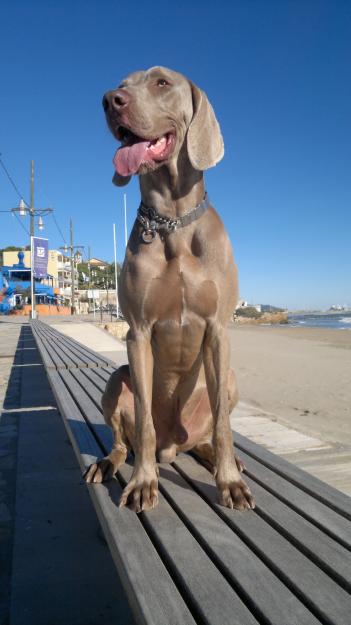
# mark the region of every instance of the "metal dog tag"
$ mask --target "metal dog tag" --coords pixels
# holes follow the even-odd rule
[[[156,236],[156,231],[151,229],[147,229],[142,232],[142,238],[144,242],[149,244],[150,243],[153,241]]]

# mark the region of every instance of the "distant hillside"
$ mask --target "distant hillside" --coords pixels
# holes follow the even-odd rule
[[[270,305],[261,305],[261,311],[264,313],[268,312],[269,313],[280,312],[284,312],[284,309]]]

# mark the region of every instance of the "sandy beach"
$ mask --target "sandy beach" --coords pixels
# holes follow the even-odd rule
[[[241,399],[248,403],[274,415],[278,422],[285,424],[307,434],[320,437],[324,441],[346,445],[351,444],[351,331],[313,328],[241,326],[231,326],[229,332],[231,347],[231,363],[236,373]]]

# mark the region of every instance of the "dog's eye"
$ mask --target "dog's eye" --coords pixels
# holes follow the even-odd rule
[[[157,81],[157,85],[161,87],[169,85],[169,83],[164,79],[158,79]]]

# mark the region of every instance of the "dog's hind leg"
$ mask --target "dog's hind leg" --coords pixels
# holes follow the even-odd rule
[[[134,424],[133,396],[130,388],[129,367],[126,365],[121,367],[112,374],[106,386],[105,392],[102,397],[102,404],[105,421],[112,428],[114,441],[112,449],[109,455],[99,460],[88,468],[84,476],[85,481],[89,483],[99,483],[112,479],[118,469],[125,461],[127,456],[128,450],[132,443]]]
[[[234,371],[230,367],[228,374],[228,400],[229,416],[234,409],[239,399],[238,387],[237,386],[236,377]],[[244,463],[239,456],[235,453],[235,459],[236,465],[240,473],[244,472],[245,467]]]
[[[216,471],[215,462],[215,456],[213,446],[209,443],[204,443],[196,446],[192,451],[201,461],[208,470],[215,475]],[[233,370],[229,368],[228,377],[228,402],[229,414],[232,412],[238,401],[239,397],[235,374]],[[242,473],[245,468],[245,466],[243,462],[236,453],[234,457],[238,470]]]

